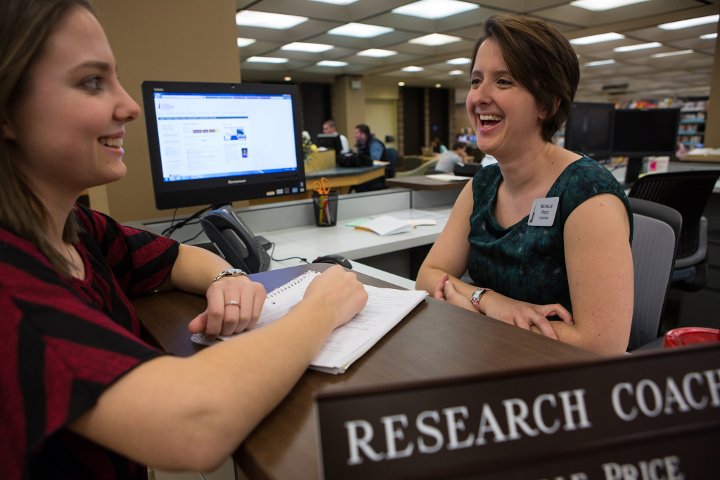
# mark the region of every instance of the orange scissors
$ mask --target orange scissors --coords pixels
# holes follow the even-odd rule
[[[330,190],[330,184],[328,178],[323,177],[318,181],[313,181],[313,188],[317,193],[321,195],[325,195],[329,194]]]

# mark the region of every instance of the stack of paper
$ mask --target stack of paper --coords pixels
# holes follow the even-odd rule
[[[379,288],[365,285],[369,298],[365,308],[344,325],[334,330],[327,339],[320,351],[311,363],[310,368],[333,374],[344,373],[351,364],[365,353],[398,323],[429,294],[424,291],[416,291]],[[268,294],[260,317],[257,324],[252,330],[258,329],[282,317],[301,301],[307,287],[318,272],[309,271]],[[216,341],[208,342],[202,333],[191,336],[193,342],[208,345],[229,339],[241,333],[228,336],[220,336]]]
[[[439,181],[449,182],[460,181],[468,181],[472,178],[470,177],[456,176],[452,174],[433,174],[429,175],[426,175],[426,179],[427,178]]]
[[[413,225],[403,220],[399,220],[390,216],[382,216],[366,222],[354,228],[359,229],[368,230],[383,236],[397,234],[412,231],[414,227]]]

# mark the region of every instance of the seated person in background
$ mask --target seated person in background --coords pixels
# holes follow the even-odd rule
[[[447,151],[447,147],[441,143],[440,139],[436,137],[431,141],[431,147],[433,152],[435,153],[439,153],[441,154]]]
[[[164,285],[207,296],[208,308],[188,324],[189,333],[203,332],[211,339],[255,326],[267,294],[262,286],[208,251],[116,223],[110,217],[74,204],[85,189],[119,180],[126,174],[122,145],[125,124],[138,118],[141,109],[118,83],[114,56],[98,20],[86,0],[5,0],[0,5],[0,113],[4,125],[0,145],[0,330],[0,416],[3,422],[0,458],[4,479],[93,478],[147,478],[146,463],[167,470],[214,470],[294,386],[331,332],[362,309],[368,297],[361,283],[337,265],[314,279],[301,303],[274,324],[203,350],[186,359],[165,355],[141,340],[141,324],[130,300]]]
[[[578,59],[570,44],[561,33],[541,20],[519,16],[492,16],[484,24],[484,35],[475,43],[471,66],[471,82],[466,107],[477,137],[478,148],[496,158],[499,164],[483,168],[462,191],[443,230],[419,271],[416,288],[430,291],[437,298],[543,335],[603,354],[622,354],[627,348],[633,310],[632,214],[625,194],[613,175],[593,160],[552,145],[551,138],[568,115],[579,80]],[[476,286],[460,281],[466,269]],[[533,209],[536,198],[542,207]],[[548,219],[538,223],[544,212]]]
[[[448,173],[452,173],[455,165],[463,165],[466,161],[466,143],[456,142],[453,146],[452,150],[447,151],[441,154],[435,167],[436,170]]]
[[[335,152],[344,154],[350,151],[349,143],[347,139],[344,135],[337,133],[336,126],[334,120],[326,120],[323,125],[323,133],[328,135],[333,134],[338,134],[342,145],[342,152]]]
[[[369,127],[364,124],[358,124],[355,129],[354,136],[356,143],[356,150],[358,155],[366,155],[371,157],[373,161],[378,160],[382,160],[385,150],[385,145],[371,133]]]

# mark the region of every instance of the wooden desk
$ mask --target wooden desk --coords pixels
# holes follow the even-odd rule
[[[459,180],[457,181],[447,182],[430,179],[423,175],[415,176],[398,178],[386,179],[386,186],[407,188],[415,190],[439,191],[446,190],[455,190],[462,189],[472,177],[468,177],[465,181]]]
[[[426,299],[343,375],[334,375],[308,370],[289,394],[256,428],[233,455],[249,478],[276,479],[319,479],[317,419],[314,410],[314,394],[333,389],[364,387],[486,373],[560,363],[597,359],[598,355],[433,299]],[[169,352],[181,356],[189,356],[203,347],[192,343],[186,325],[195,316],[206,308],[204,297],[171,290],[139,298],[133,302],[147,331]],[[261,282],[270,291],[310,269],[323,270],[330,265],[313,264],[251,275],[252,279]],[[387,283],[358,273],[358,278],[365,283],[381,287],[394,287]]]

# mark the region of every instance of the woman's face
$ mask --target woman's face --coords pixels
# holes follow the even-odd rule
[[[541,129],[541,121],[546,114],[541,110],[532,94],[512,77],[496,42],[491,38],[484,41],[478,50],[471,75],[471,87],[466,102],[469,118],[477,137],[477,145],[480,150],[491,155],[503,157],[521,155],[538,142],[542,142]]]
[[[114,57],[103,30],[94,16],[86,10],[78,7],[69,13],[60,23],[45,44],[40,58],[31,69],[25,95],[11,109],[3,122],[3,129],[13,163],[24,173],[37,193],[78,193],[87,188],[118,180],[124,176],[127,168],[122,161],[123,150],[121,146],[125,123],[136,119],[140,112],[139,106],[132,100],[118,82]]]

